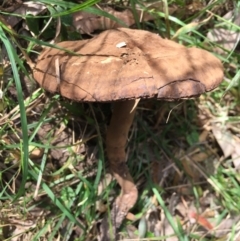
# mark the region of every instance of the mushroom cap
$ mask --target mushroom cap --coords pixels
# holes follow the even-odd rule
[[[76,53],[74,54],[54,48],[48,48],[41,53],[34,71],[34,77],[39,84],[45,89],[51,92],[58,92],[63,96],[76,101],[102,102],[122,100],[137,98],[155,98],[169,100],[198,96],[206,91],[210,91],[218,86],[223,78],[223,67],[219,59],[207,51],[193,47],[187,48],[170,40],[164,39],[156,34],[147,31],[122,28],[105,31],[93,38],[88,40],[72,41],[60,42],[58,46]]]

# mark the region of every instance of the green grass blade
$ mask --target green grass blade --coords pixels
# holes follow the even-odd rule
[[[80,228],[84,229],[83,225],[77,220],[71,212],[56,196],[46,183],[42,183],[42,187],[49,197],[54,203],[62,212],[63,213],[69,218],[69,220],[77,224]],[[32,170],[29,170],[29,173],[36,179],[38,178],[37,174]]]
[[[17,66],[16,63],[22,68],[24,68],[21,61],[11,43],[5,34],[2,27],[0,25],[0,37],[6,49],[10,60],[16,87],[17,93],[17,97],[19,105],[20,111],[21,126],[23,139],[22,141],[22,145],[20,145],[21,149],[21,160],[22,176],[22,180],[21,185],[18,192],[16,196],[16,198],[20,196],[24,193],[25,189],[25,184],[27,179],[28,171],[28,160],[29,156],[28,147],[28,136],[27,121],[23,95],[20,79]]]
[[[153,192],[156,196],[158,201],[164,212],[167,218],[175,233],[179,239],[181,241],[186,241],[186,236],[182,233],[180,232],[179,227],[175,224],[177,223],[173,220],[172,216],[169,211],[164,202],[164,201],[156,188],[152,188]]]

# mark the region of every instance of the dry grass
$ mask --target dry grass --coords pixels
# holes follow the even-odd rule
[[[210,5],[206,6],[200,1],[190,1],[186,6],[185,1],[174,1],[168,6],[170,22],[159,21],[159,16],[163,16],[164,12],[142,8],[154,15],[156,20],[137,24],[143,28],[151,31],[160,32],[163,36],[169,34],[186,45],[207,48],[219,56],[224,63],[225,71],[225,80],[215,92],[203,96],[198,99],[175,103],[152,101],[142,101],[139,106],[129,139],[128,150],[128,165],[140,191],[139,200],[122,226],[119,235],[122,240],[240,240],[239,215],[240,192],[239,179],[239,161],[240,139],[239,122],[240,118],[239,97],[239,49],[219,53],[213,40],[207,42],[204,38],[210,29],[216,29],[217,25],[225,23],[225,28],[230,29],[232,25],[221,18],[229,11],[231,1],[208,1]],[[101,138],[104,134],[111,115],[111,104],[91,104],[73,103],[56,95],[50,95],[37,88],[29,75],[31,71],[25,62],[23,51],[34,61],[40,44],[55,37],[54,28],[60,30],[55,19],[29,18],[27,23],[30,29],[34,26],[39,25],[39,33],[31,33],[35,38],[26,37],[21,43],[15,34],[19,29],[19,25],[10,27],[2,22],[0,26],[0,37],[4,44],[2,48],[2,65],[5,69],[1,79],[0,118],[0,201],[1,207],[0,240],[97,240],[98,224],[119,192],[119,188],[108,172],[108,164],[104,157],[104,142]],[[78,38],[80,34],[69,27],[69,21],[65,11],[70,8],[70,15],[74,10],[74,2],[67,9],[66,2],[39,13],[43,15],[60,13],[63,15],[61,33],[57,38]],[[41,32],[43,26],[47,26],[45,32]],[[16,42],[23,47],[18,48]]]

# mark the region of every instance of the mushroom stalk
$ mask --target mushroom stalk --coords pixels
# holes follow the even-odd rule
[[[113,224],[114,228],[118,228],[121,224],[127,213],[130,208],[133,207],[136,202],[138,196],[138,192],[133,180],[129,172],[128,168],[126,164],[126,154],[125,150],[127,142],[129,130],[132,124],[134,117],[136,108],[136,104],[139,100],[128,100],[120,102],[115,102],[111,120],[109,126],[107,130],[106,141],[106,146],[107,154],[110,164],[111,169],[117,181],[121,187],[121,193],[114,203],[112,214]]]

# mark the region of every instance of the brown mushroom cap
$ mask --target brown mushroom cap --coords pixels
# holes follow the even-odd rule
[[[123,99],[144,98],[173,99],[188,98],[200,95],[217,87],[223,79],[223,67],[220,61],[210,53],[204,50],[196,48],[187,48],[179,44],[169,40],[163,39],[156,34],[141,30],[136,30],[120,28],[102,32],[101,34],[89,40],[60,42],[58,46],[72,51],[82,56],[69,54],[62,50],[51,48],[46,49],[39,57],[38,62],[34,71],[34,77],[39,84],[45,89],[51,92],[58,92],[63,96],[76,101],[99,101],[97,102],[114,101]]]

